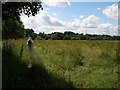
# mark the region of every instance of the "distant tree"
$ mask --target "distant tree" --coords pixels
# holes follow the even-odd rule
[[[58,35],[56,34],[51,34],[50,40],[51,38],[51,40],[55,40],[59,39]]]
[[[71,40],[76,40],[76,38],[75,37],[71,37]]]
[[[65,31],[64,34],[64,40],[74,40],[76,35],[74,32],[69,31]]]
[[[30,36],[33,40],[37,37],[37,34],[33,32],[35,31],[32,29],[26,29],[24,30],[25,32],[25,36],[28,37]]]
[[[40,36],[38,36],[34,39],[39,40],[43,40],[45,39]]]
[[[75,35],[75,33],[70,31],[66,31],[65,33],[64,31],[64,35]]]
[[[49,36],[46,34],[40,32],[38,35],[39,36],[44,39],[47,40],[49,39]]]
[[[25,29],[25,36],[27,37],[32,36],[33,32],[34,33],[33,29]]]
[[[40,32],[38,35],[40,39],[48,40],[48,39],[55,40],[120,40],[120,36],[116,36],[104,35],[98,35],[94,34],[94,35],[89,34],[83,35],[83,33],[79,34],[77,33],[67,32],[69,31],[63,33],[57,32],[56,32],[49,34],[45,34]],[[47,39],[46,38],[47,36]]]
[[[64,36],[64,34],[59,32],[54,32],[53,34],[52,32],[50,39],[55,40],[62,40]]]
[[[63,39],[64,40],[70,40],[71,38],[67,35],[65,35]]]

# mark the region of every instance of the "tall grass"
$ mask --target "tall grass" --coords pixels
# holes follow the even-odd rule
[[[29,52],[27,47],[26,40],[7,40],[8,43],[4,42],[3,43],[3,87],[29,87],[33,88],[38,87],[36,88],[43,87],[60,87],[71,88],[69,87],[76,88],[116,88],[119,86],[118,77],[119,73],[118,68],[119,66],[118,61],[120,54],[119,56],[118,47],[118,41],[87,41],[67,40],[35,40],[33,45],[32,52]],[[26,67],[31,61],[32,66],[30,70]]]

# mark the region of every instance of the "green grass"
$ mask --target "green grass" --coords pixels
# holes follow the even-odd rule
[[[7,40],[8,44],[4,44],[7,42],[3,41],[4,45],[3,46],[3,86],[4,88],[9,87],[24,87],[22,88],[28,87],[35,88],[46,87],[51,88],[55,87],[72,88],[117,88],[120,84],[118,81],[118,77],[119,73],[118,68],[119,67],[118,60],[120,55],[119,54],[118,41],[87,41],[67,40],[35,40],[33,46],[32,52],[30,54],[28,51],[26,40]],[[27,66],[30,61],[32,62],[32,68],[28,70]]]

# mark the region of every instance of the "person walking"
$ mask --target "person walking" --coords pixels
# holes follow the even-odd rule
[[[32,62],[31,64],[32,58],[32,47],[33,41],[31,37],[29,37],[29,39],[27,41],[28,48],[29,52],[28,52],[30,57],[28,67],[29,68],[33,67],[32,66]]]
[[[28,41],[27,39],[28,50],[31,51],[32,51],[32,46],[33,42],[31,37],[29,37]]]

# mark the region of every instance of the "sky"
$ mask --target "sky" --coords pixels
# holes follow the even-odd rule
[[[118,3],[116,2],[70,2],[67,0],[52,0],[55,2],[49,2],[45,0],[44,0],[42,4],[42,5],[44,9],[39,11],[37,15],[35,16],[28,17],[22,13],[21,16],[20,15],[22,21],[25,26],[25,28],[33,29],[35,33],[43,32],[47,34],[50,33],[56,32],[60,32],[71,31],[77,33],[89,34],[108,35],[118,35]]]

